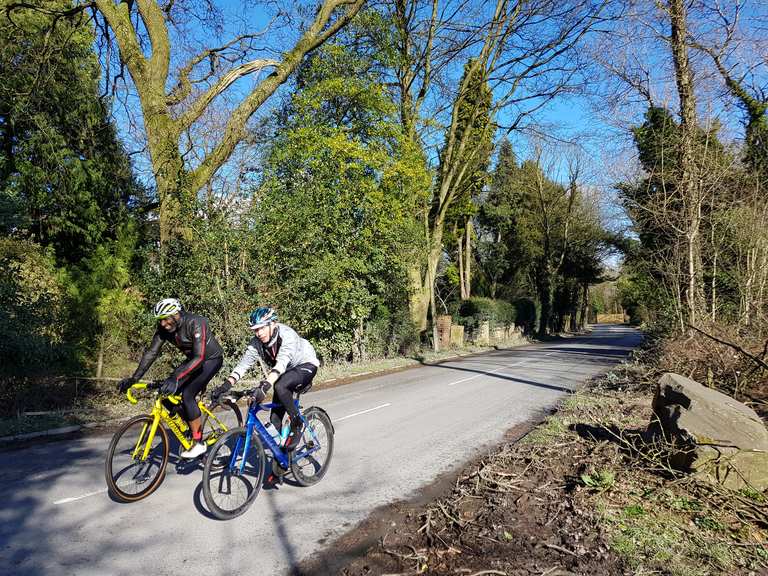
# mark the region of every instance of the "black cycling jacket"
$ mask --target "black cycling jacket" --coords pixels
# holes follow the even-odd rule
[[[173,375],[181,384],[206,360],[222,357],[222,349],[208,327],[208,321],[205,317],[181,311],[181,317],[174,332],[169,332],[158,326],[149,347],[144,353],[133,376],[136,380],[141,378],[160,354],[161,348],[166,341],[170,342],[186,355],[187,360],[174,370]]]

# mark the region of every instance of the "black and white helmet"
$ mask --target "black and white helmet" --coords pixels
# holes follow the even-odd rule
[[[157,320],[163,319],[182,311],[182,307],[178,299],[172,298],[165,298],[158,302],[154,307],[154,315]]]

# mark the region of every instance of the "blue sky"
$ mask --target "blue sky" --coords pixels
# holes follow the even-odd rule
[[[554,100],[536,114],[534,123],[538,129],[562,140],[577,138],[591,164],[588,176],[590,186],[601,187],[608,205],[613,201],[611,185],[634,171],[632,144],[628,128],[639,123],[647,105],[639,98],[630,94],[626,101],[598,96],[601,91],[606,92],[594,66],[590,68],[588,60],[590,49],[599,52],[598,43],[605,40],[596,34],[585,47],[585,73],[594,75],[588,84],[593,93],[589,95],[572,95]],[[177,65],[204,46],[217,45],[245,31],[262,30],[275,14],[264,10],[265,3],[228,0],[217,4],[222,8],[222,17],[219,21],[200,18],[173,32],[172,39],[175,47],[183,47],[183,53],[176,52]],[[660,103],[675,104],[669,54],[653,38],[632,38],[629,54],[647,62],[653,74],[653,89]],[[723,91],[719,88],[701,92],[699,102],[702,117],[717,117],[724,125],[723,133],[728,138],[741,138],[741,113],[721,97]],[[296,25],[287,28],[282,27],[257,42],[263,49],[258,55],[274,56],[298,36]],[[134,138],[124,108],[117,106],[114,113],[129,150],[134,150],[142,144]],[[530,131],[509,134],[516,150],[523,157],[529,153]],[[151,183],[151,170],[145,157],[135,156],[136,167],[143,180]],[[239,82],[233,91],[234,98],[250,90],[254,79],[248,78]],[[127,99],[133,118],[141,124],[137,100],[128,92]],[[458,78],[465,63],[463,59],[457,61],[451,73]],[[259,114],[265,114],[280,101],[274,96]],[[506,123],[505,111],[499,115],[499,122]],[[716,78],[710,85],[715,86],[721,84]],[[701,58],[693,62],[707,65]],[[217,107],[224,108],[224,100]],[[314,2],[303,2],[304,7]],[[442,139],[438,134],[436,143]]]

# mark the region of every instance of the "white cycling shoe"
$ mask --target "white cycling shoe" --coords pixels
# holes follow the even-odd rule
[[[207,445],[201,442],[196,442],[190,449],[182,451],[179,456],[184,459],[193,459],[203,455],[207,450]]]

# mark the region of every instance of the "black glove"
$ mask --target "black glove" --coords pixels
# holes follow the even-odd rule
[[[251,396],[252,401],[258,403],[262,402],[266,398],[266,394],[272,386],[267,380],[262,380],[252,393]]]
[[[213,390],[211,391],[210,395],[210,399],[212,403],[217,403],[221,397],[225,394],[231,389],[232,385],[229,380],[225,380],[225,381]]]
[[[172,395],[176,393],[179,385],[178,381],[175,377],[170,377],[163,381],[160,387],[160,393],[164,395]]]
[[[129,389],[135,384],[136,384],[138,380],[132,376],[121,379],[118,384],[118,388],[120,393],[125,393]]]

